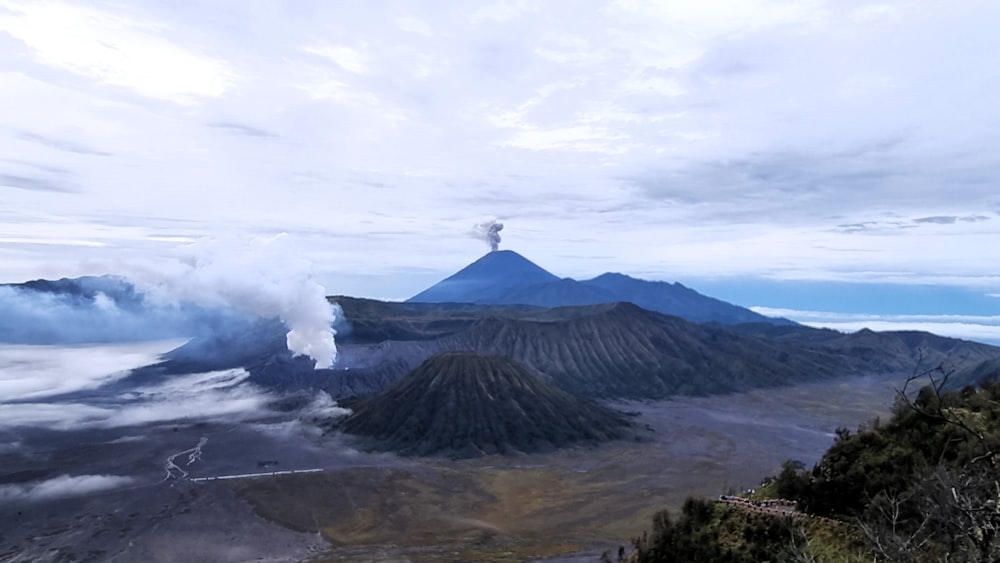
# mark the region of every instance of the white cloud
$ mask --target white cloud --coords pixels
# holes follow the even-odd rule
[[[179,346],[184,341],[166,341],[98,346],[59,347],[55,346],[0,345],[0,404],[6,401],[34,399],[86,389],[92,389],[128,375],[131,369],[155,362],[159,355]]]
[[[0,485],[0,502],[30,502],[50,500],[60,498],[78,496],[84,496],[97,492],[122,488],[134,483],[131,477],[109,475],[64,475],[43,481],[13,485]]]
[[[15,244],[33,244],[46,245],[69,246],[100,247],[105,247],[109,245],[98,241],[78,240],[67,239],[41,238],[9,237],[0,237],[0,243]]]
[[[898,6],[887,4],[872,4],[857,8],[853,13],[853,17],[862,21],[887,20],[895,20],[902,16],[902,9]]]
[[[756,312],[770,316],[793,316],[798,319],[809,321],[822,320],[828,320],[850,322],[869,320],[876,320],[886,322],[952,322],[996,325],[1000,326],[1000,316],[958,315],[931,315],[927,314],[921,315],[908,314],[900,315],[878,315],[859,313],[843,313],[764,307],[752,307]]]
[[[853,314],[764,307],[750,307],[754,311],[767,316],[784,317],[808,326],[820,328],[828,328],[844,332],[855,332],[865,328],[876,331],[893,331],[904,330],[925,331],[944,336],[978,341],[1000,345],[1000,316],[952,315],[885,315],[854,313]]]
[[[479,7],[473,14],[471,18],[472,21],[478,23],[485,21],[491,21],[497,23],[504,23],[519,17],[532,9],[532,3],[526,0],[495,0]]]
[[[322,56],[332,61],[345,70],[357,74],[365,74],[369,72],[369,66],[365,61],[365,57],[359,50],[344,46],[338,45],[322,45],[324,46],[309,47],[304,50],[307,52]]]
[[[394,275],[390,295],[415,294],[426,277],[441,276],[474,260],[480,248],[462,236],[470,221],[486,213],[506,218],[505,243],[566,276],[609,270],[688,276],[737,275],[821,279],[869,277],[978,284],[999,292],[992,265],[1000,262],[1000,198],[996,194],[1000,109],[993,101],[992,54],[1000,48],[1000,8],[986,3],[920,5],[828,1],[584,2],[494,2],[479,5],[430,4],[417,13],[398,5],[351,6],[310,0],[292,5],[166,4],[143,1],[129,3],[8,2],[0,27],[0,105],[18,108],[0,115],[0,178],[8,178],[0,237],[17,241],[0,247],[0,280],[102,272],[139,258],[168,256],[176,241],[229,234],[240,238],[289,231],[298,251],[337,287],[365,288],[351,276]],[[922,217],[989,217],[979,222],[914,223]]]
[[[173,377],[158,385],[135,389],[116,397],[105,397],[97,403],[69,402],[20,402],[1,403],[3,415],[0,419],[0,428],[39,427],[63,430],[86,428],[113,428],[185,420],[210,420],[220,418],[233,421],[258,417],[267,412],[266,405],[274,398],[244,381],[250,376],[245,370],[235,369]]]
[[[429,24],[425,21],[415,17],[409,16],[403,16],[396,19],[396,24],[401,30],[429,37],[433,36],[433,32]]]
[[[606,129],[584,126],[570,128],[541,130],[530,128],[526,128],[516,133],[505,145],[533,150],[543,150],[560,149],[587,152],[601,152],[616,153],[621,152],[625,149],[619,143],[629,138],[622,134],[616,134]]]
[[[48,1],[40,2],[9,3],[7,7],[14,14],[0,16],[0,29],[20,40],[33,49],[42,63],[93,78],[103,83],[127,87],[148,96],[183,102],[202,96],[218,96],[224,93],[230,81],[224,63],[189,51],[159,36],[168,30],[165,26],[139,22],[114,13],[65,3]]]

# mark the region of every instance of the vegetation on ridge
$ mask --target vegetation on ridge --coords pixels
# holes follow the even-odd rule
[[[913,563],[956,561],[981,563],[1000,561],[1000,382],[988,381],[956,391],[946,391],[951,373],[939,368],[923,374],[931,382],[911,398],[904,385],[888,423],[877,419],[855,432],[839,428],[836,441],[811,471],[791,461],[765,486],[769,495],[795,500],[800,513],[793,516],[768,513],[745,515],[737,508],[690,498],[675,523],[665,511],[654,518],[652,533],[636,540],[638,562],[683,561],[855,561],[864,554],[867,560]]]

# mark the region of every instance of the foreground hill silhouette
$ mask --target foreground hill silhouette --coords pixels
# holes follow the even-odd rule
[[[445,455],[457,457],[475,457],[483,455],[543,451],[572,444],[591,444],[622,437],[630,425],[619,414],[601,406],[575,397],[540,379],[519,363],[503,356],[470,352],[450,352],[433,356],[382,392],[357,404],[353,415],[343,422],[342,431],[369,438],[374,449],[392,450],[404,455]]]
[[[841,427],[833,444],[811,470],[800,462],[786,460],[779,475],[767,479],[755,492],[756,500],[779,498],[795,501],[795,518],[785,513],[688,498],[677,519],[664,510],[653,515],[652,531],[635,540],[633,560],[642,563],[685,561],[730,561],[734,562],[783,561],[841,561],[852,563],[875,561],[925,563],[949,561],[993,563],[1000,560],[1000,514],[997,510],[998,451],[1000,447],[1000,383],[990,377],[956,391],[943,391],[950,372],[940,367],[908,381],[912,384],[929,383],[912,394],[903,388],[888,420],[876,419],[853,432]]]
[[[506,250],[488,253],[468,266],[408,300],[415,303],[462,303],[524,305],[543,307],[554,307],[622,302],[631,302],[649,310],[682,317],[697,322],[716,322],[728,324],[758,322],[777,324],[795,324],[785,319],[766,317],[745,308],[703,295],[678,283],[655,282],[632,278],[623,274],[607,273],[590,280],[579,281],[568,278],[559,278],[514,251]]]

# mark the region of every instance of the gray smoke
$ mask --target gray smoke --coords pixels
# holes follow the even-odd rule
[[[499,232],[503,229],[503,224],[494,219],[489,221],[478,224],[473,227],[472,234],[475,237],[485,241],[490,245],[492,251],[497,251],[501,240]]]

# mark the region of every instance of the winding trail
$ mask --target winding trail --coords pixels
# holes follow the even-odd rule
[[[808,516],[810,515],[798,511],[796,502],[791,500],[783,499],[769,499],[755,500],[743,497],[723,495],[716,501],[720,503],[756,512],[768,513],[778,515],[785,515]]]
[[[743,497],[722,495],[715,501],[720,503],[740,509],[758,513],[796,518],[803,518],[830,523],[837,525],[847,525],[842,521],[799,511],[795,501],[784,499],[770,499],[754,500]]]

